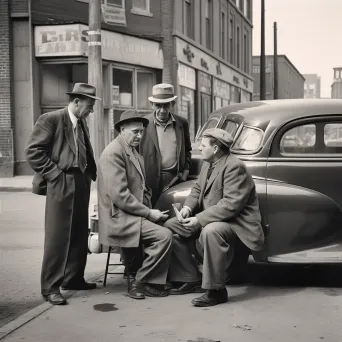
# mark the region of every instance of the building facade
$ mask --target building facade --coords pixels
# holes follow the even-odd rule
[[[278,99],[304,98],[304,84],[305,80],[303,76],[285,55],[278,55]],[[267,55],[265,64],[266,68],[265,82],[266,94],[266,100],[274,99],[274,55]],[[253,100],[260,100],[260,56],[253,56],[253,71],[254,83]]]
[[[305,77],[304,88],[304,98],[310,99],[311,98],[321,98],[321,77],[316,74],[303,74],[304,79]]]
[[[334,78],[333,83],[331,86],[331,98],[336,99],[341,99],[342,97],[342,67],[337,67],[333,69],[334,71]]]
[[[227,104],[251,100],[253,87],[251,51],[252,37],[252,0],[227,1],[223,0],[102,0],[102,31],[103,95],[105,134],[105,145],[115,137],[114,124],[125,109],[136,108],[142,116],[152,111],[148,101],[153,85],[162,81],[174,84],[178,97],[174,111],[189,119],[192,140],[197,130],[213,110]],[[26,142],[35,122],[42,113],[61,108],[67,105],[68,97],[65,93],[71,90],[74,82],[88,82],[88,0],[11,0],[3,0],[0,5],[0,34],[7,38],[0,41],[0,82],[0,176],[33,174],[25,161],[24,150]]]

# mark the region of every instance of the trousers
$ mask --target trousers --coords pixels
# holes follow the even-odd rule
[[[229,223],[223,222],[215,222],[209,224],[202,228],[200,235],[198,240],[185,239],[174,233],[171,264],[169,270],[168,280],[172,282],[194,282],[202,280],[202,288],[207,290],[223,288],[225,286],[225,282],[227,275],[227,270],[232,262],[234,254],[234,248],[236,236]],[[196,261],[192,254],[194,247],[203,260],[202,278],[198,269]],[[176,218],[172,218],[163,225],[171,230],[177,230],[174,225],[181,225]]]

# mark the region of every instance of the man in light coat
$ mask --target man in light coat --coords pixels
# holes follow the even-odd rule
[[[139,148],[139,152],[144,157],[146,176],[146,183],[152,190],[152,206],[155,205],[163,190],[182,181],[186,181],[188,176],[191,164],[191,145],[189,127],[187,119],[170,112],[175,103],[177,97],[174,93],[174,88],[171,84],[162,83],[154,86],[152,90],[152,95],[149,100],[153,108],[153,112],[145,117],[150,121],[142,138]]]
[[[69,104],[66,108],[41,115],[37,121],[29,138],[25,152],[27,162],[35,172],[33,183],[33,193],[46,196],[44,253],[41,276],[41,292],[44,298],[54,305],[61,305],[67,302],[60,292],[60,288],[67,290],[87,290],[96,288],[96,283],[89,283],[84,280],[84,271],[86,266],[88,238],[88,210],[91,180],[96,181],[96,167],[87,124],[85,119],[92,112],[95,100],[101,100],[96,97],[96,90],[93,86],[82,83],[76,83],[70,95]]]
[[[174,232],[173,255],[169,271],[169,281],[183,283],[180,287],[172,289],[170,294],[184,294],[192,292],[199,292],[201,287],[207,291],[201,296],[192,300],[192,304],[196,306],[210,306],[227,302],[228,296],[225,286],[226,272],[233,259],[235,242],[238,237],[249,249],[257,251],[262,248],[264,240],[258,201],[254,182],[244,163],[230,153],[230,147],[233,141],[230,135],[222,129],[213,128],[204,131],[199,149],[204,161],[198,181],[192,189],[180,213],[182,218],[172,218],[163,225]],[[197,251],[203,258],[203,269],[202,278],[188,246],[192,240],[186,239],[194,234],[200,235],[197,241]]]
[[[139,144],[145,128],[148,124],[148,120],[139,116],[137,110],[128,110],[121,114],[120,121],[116,123],[115,128],[121,133],[104,150],[99,160],[98,166],[99,238],[100,243],[109,246],[117,246],[125,248],[136,248],[142,245],[145,256],[141,266],[137,272],[135,280],[128,292],[129,297],[136,299],[143,299],[145,295],[157,297],[167,296],[168,292],[163,289],[165,285],[172,251],[172,233],[167,229],[155,223],[167,219],[168,215],[158,210],[151,209],[151,191],[146,184],[146,176],[143,158],[137,153],[136,148]]]

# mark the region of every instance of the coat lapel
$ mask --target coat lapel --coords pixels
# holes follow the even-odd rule
[[[177,148],[177,160],[181,159],[179,158],[181,150],[181,146],[183,134],[183,127],[180,122],[179,122],[177,118],[175,118],[176,122],[175,129],[176,136]]]
[[[154,122],[154,113],[149,120],[149,123],[147,127],[147,132],[151,138],[151,139],[153,142],[157,151],[157,155],[160,155],[160,151],[159,147],[158,138],[155,125]]]
[[[72,123],[70,117],[69,118],[68,108],[65,108],[64,113],[64,133],[67,141],[70,147],[76,156],[76,147],[74,138],[73,129]]]
[[[200,194],[199,199],[199,203],[203,202],[202,201],[202,200],[206,186],[206,182],[209,169],[209,163],[205,163],[202,170],[201,171],[199,179],[199,183],[201,191]]]
[[[81,123],[85,138],[85,140],[87,148],[89,148],[89,151],[92,157],[94,156],[93,150],[90,139],[89,129],[87,123],[83,120],[81,120]]]
[[[223,156],[219,162],[217,164],[212,172],[212,173],[209,179],[206,184],[205,189],[203,193],[203,194],[207,192],[216,178],[219,173],[222,169],[222,167],[225,163],[228,156],[228,155],[224,156]],[[206,174],[207,176],[207,173]]]
[[[141,162],[141,158],[137,151],[136,155],[137,157],[137,158],[134,156],[132,151],[128,146],[124,140],[120,135],[119,137],[121,145],[123,146],[133,165],[134,165],[141,176],[143,180],[145,180],[145,176],[143,173],[143,165]],[[140,160],[140,165],[139,163]],[[139,162],[138,160],[139,158]]]

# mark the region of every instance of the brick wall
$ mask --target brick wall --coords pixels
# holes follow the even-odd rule
[[[0,3],[0,177],[7,176],[13,176],[13,151],[12,110],[12,99],[11,76],[11,28],[9,13],[9,0],[1,0]]]
[[[29,8],[29,0],[14,0],[10,1],[10,10],[12,14],[23,14],[28,13]]]

